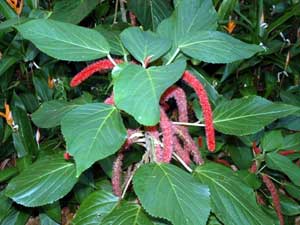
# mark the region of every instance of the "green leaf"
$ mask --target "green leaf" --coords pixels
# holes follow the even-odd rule
[[[99,31],[105,38],[108,42],[110,46],[110,52],[115,55],[126,56],[129,54],[128,52],[123,45],[121,40],[120,38],[120,34],[121,32],[117,30],[109,29],[109,27],[105,27],[101,25],[99,25],[95,27],[95,30]]]
[[[290,198],[285,195],[280,195],[280,203],[283,215],[294,216],[299,215],[300,213],[300,207],[299,203],[294,200],[291,198]]]
[[[62,132],[66,141],[68,151],[74,158],[76,162],[77,172],[77,177],[85,170],[91,166],[95,162],[111,155],[118,151],[126,139],[127,133],[118,110],[116,108],[109,105],[98,103],[86,104],[78,107],[67,113],[61,122],[61,126]]]
[[[261,141],[261,146],[263,150],[263,151],[268,152],[276,150],[281,149],[283,145],[283,138],[282,134],[280,130],[275,130],[265,133]]]
[[[256,202],[255,195],[254,191],[245,184],[243,182],[236,173],[235,173],[230,169],[224,166],[214,163],[207,163],[202,166],[197,167],[194,176],[200,180],[204,184],[208,185],[211,192],[211,198],[212,204],[211,204],[213,211],[216,215],[224,224],[237,225],[243,224],[244,225],[250,225],[275,224],[262,210]]]
[[[181,77],[186,65],[184,61],[180,61],[166,66],[154,66],[146,69],[140,66],[132,64],[126,65],[117,76],[113,76],[114,84],[114,96],[117,107],[125,111],[131,115],[140,123],[144,125],[151,126],[157,124],[160,118],[159,100],[164,91],[173,84]]]
[[[17,126],[16,132],[13,132],[13,140],[16,151],[17,149],[18,157],[22,157],[28,155],[32,156],[36,155],[38,150],[37,145],[37,144],[34,139],[34,136],[31,124],[27,114],[24,110],[18,107],[14,107],[12,111],[13,117],[14,122]]]
[[[158,35],[150,31],[142,31],[140,28],[136,27],[126,28],[120,35],[122,41],[124,45],[128,50],[134,57],[136,59],[143,64],[147,58],[147,57],[151,57],[149,63],[154,61],[159,58],[165,53],[166,53],[171,46],[171,42],[167,39],[159,37]]]
[[[71,222],[75,225],[97,225],[101,223],[102,225],[102,221],[104,217],[105,216],[109,213],[117,206],[119,202],[119,198],[114,195],[110,192],[102,190],[94,192],[93,193],[86,197],[86,199],[82,202],[80,207],[76,214],[75,219]]]
[[[36,126],[40,127],[41,128],[51,128],[57,126],[59,126],[62,118],[70,111],[75,108],[79,106],[79,105],[67,102],[60,100],[51,100],[53,101],[48,101],[42,104],[37,111],[32,114],[32,120]]]
[[[2,183],[8,180],[18,174],[18,169],[14,167],[10,167],[8,168],[7,168],[0,170],[0,183]]]
[[[150,29],[155,30],[159,23],[164,19],[170,16],[172,12],[171,4],[166,1],[156,0],[146,0],[142,1],[138,0],[131,0],[129,1],[128,2],[128,9],[134,13],[137,17],[140,23],[143,25],[144,29]]]
[[[279,171],[285,174],[289,177],[292,182],[298,186],[300,186],[300,168],[293,163],[290,159],[285,156],[280,155],[276,153],[270,153],[266,155],[266,163],[268,168]]]
[[[55,156],[44,158],[37,161],[14,178],[11,180],[6,188],[6,195],[12,199],[19,204],[29,207],[34,207],[49,204],[63,197],[70,191],[77,181],[76,176],[75,164],[65,161],[61,154]]]
[[[87,16],[100,2],[99,0],[64,0],[62,1],[57,1],[54,6],[53,11],[53,12],[50,17],[51,19],[60,21],[65,22],[77,24]]]
[[[59,223],[58,223],[52,219],[46,214],[45,213],[41,213],[40,215],[39,213],[39,217],[41,225],[59,225]]]
[[[215,109],[213,113],[214,115],[214,125],[217,130],[225,134],[230,134],[240,136],[251,134],[255,133],[261,130],[265,126],[269,124],[275,120],[286,116],[293,113],[299,109],[293,106],[277,103],[273,103],[263,98],[256,96],[250,96],[239,99],[235,99],[230,101],[224,101],[219,104]]]
[[[171,164],[146,164],[139,168],[136,172],[133,179],[134,190],[136,193],[143,207],[149,213],[153,216],[156,217],[164,218],[170,221],[175,225],[197,225],[206,224],[210,210],[210,195],[207,186],[199,184],[191,175]]]
[[[30,216],[30,214],[24,211],[23,209],[23,212],[20,208],[20,210],[17,210],[17,208],[11,208],[10,212],[9,213],[1,223],[1,225],[22,225],[26,224]]]
[[[284,189],[286,190],[289,195],[298,200],[300,200],[300,190],[299,186],[297,186],[291,183],[285,183],[284,185]]]
[[[284,150],[300,150],[300,133],[295,133],[293,134],[292,134],[285,136],[283,141],[283,145],[281,149]]]
[[[103,36],[98,32],[94,30],[78,26],[71,24],[51,20],[37,19],[25,23],[16,27],[21,34],[24,38],[29,40],[33,43],[43,52],[55,58],[63,60],[78,61],[84,61],[91,60],[99,58],[106,56],[109,52],[109,46],[107,42]]]
[[[0,203],[1,201],[0,208],[0,223],[3,224],[1,223],[2,221],[6,216],[9,212],[11,208],[12,204],[12,202],[9,198],[4,195],[4,191],[1,191],[0,194]]]
[[[101,224],[104,225],[153,225],[153,224],[144,212],[142,208],[142,207],[135,203],[123,202],[122,201],[119,207],[114,208],[112,212],[106,216],[104,218]]]
[[[251,44],[247,44],[224,33],[216,31],[202,31],[185,35],[179,42],[178,48],[182,51],[187,55],[195,59],[211,63],[228,63],[243,59],[249,58],[254,55],[254,54],[263,50],[260,46]]]

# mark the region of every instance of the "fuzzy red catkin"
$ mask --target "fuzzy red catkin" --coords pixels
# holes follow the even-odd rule
[[[184,150],[190,153],[193,157],[193,161],[197,164],[199,165],[204,163],[204,162],[196,144],[193,139],[188,132],[188,131],[185,127],[174,125],[173,124],[173,129],[174,131],[180,138],[184,143]]]
[[[70,160],[71,156],[68,152],[65,152],[64,155],[64,159],[66,160]]]
[[[192,74],[188,71],[185,71],[182,77],[182,78],[187,84],[193,88],[197,95],[199,100],[199,102],[202,108],[205,125],[205,130],[207,138],[207,142],[208,150],[212,152],[215,150],[215,132],[213,122],[213,116],[212,111],[207,94],[204,87],[203,86],[199,80]]]
[[[252,149],[253,151],[256,155],[261,153],[261,149],[258,147],[257,146],[255,140],[252,144]]]
[[[173,87],[168,88],[161,98],[161,101],[164,102],[168,101],[170,98],[174,98],[176,102],[178,110],[179,118],[178,118],[180,122],[188,122],[188,113],[186,95],[184,91],[184,90],[179,87],[175,86],[171,86]]]
[[[284,151],[280,151],[279,154],[285,156],[297,153],[297,151],[293,150],[286,150]]]
[[[71,79],[70,85],[71,87],[75,87],[79,85],[84,81],[94,74],[96,72],[104,72],[108,70],[110,70],[114,68],[114,64],[108,59],[103,59],[89,65],[73,77],[72,81]],[[118,64],[123,63],[123,60],[118,59],[114,59],[115,63]]]
[[[112,187],[113,191],[116,196],[121,197],[122,195],[121,181],[122,167],[122,163],[124,156],[124,154],[121,149],[121,151],[118,154],[118,155],[115,161],[114,160],[112,175]]]
[[[132,27],[133,26],[137,26],[137,22],[135,14],[131,12],[129,12],[129,15]]]
[[[189,165],[191,162],[190,156],[189,152],[184,149],[181,145],[177,137],[174,137],[173,142],[174,140],[174,152],[176,152],[179,157],[183,160],[185,164]]]
[[[159,132],[157,126],[150,126],[146,127],[146,130],[150,136],[154,139],[155,153],[156,160],[159,162],[162,162],[163,160],[163,151],[159,143],[155,143],[155,140],[159,141],[160,140],[159,135],[160,137]]]
[[[284,219],[281,210],[280,200],[279,195],[275,186],[271,179],[266,175],[264,174],[262,177],[263,181],[270,193],[272,198],[274,207],[277,215],[280,222],[280,225],[284,225]]]
[[[249,170],[250,173],[256,173],[257,171],[257,166],[255,161],[254,161],[251,166]]]
[[[172,124],[167,115],[165,111],[161,108],[160,111],[160,126],[163,137],[163,155],[161,163],[162,162],[168,163],[171,161],[173,150],[173,131]]]

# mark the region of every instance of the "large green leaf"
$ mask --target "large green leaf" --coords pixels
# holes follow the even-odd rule
[[[285,136],[283,141],[283,145],[281,149],[284,150],[300,150],[300,133],[295,133],[293,134],[292,134]]]
[[[89,14],[100,2],[99,0],[62,0],[56,2],[53,9],[53,13],[51,14],[50,18],[54,20],[58,20],[64,22],[72,23],[77,24]]]
[[[175,225],[197,225],[206,224],[210,210],[210,196],[209,191],[206,185],[202,185],[195,180],[192,176],[175,166],[170,164],[146,164],[138,169],[134,176],[133,181],[134,189],[141,203],[145,210],[155,217],[165,218],[170,221]]]
[[[300,168],[296,165],[288,158],[285,156],[280,155],[276,153],[270,153],[266,155],[266,163],[268,168],[279,171],[287,175],[293,183],[299,186],[300,186]]]
[[[218,17],[211,0],[190,0],[188,1],[183,1],[177,2],[175,10],[171,17],[166,19],[160,23],[157,29],[158,33],[163,37],[173,40],[173,44],[172,49],[166,58],[170,58],[176,50],[178,48],[179,42],[183,37],[187,35],[191,35],[196,32],[206,30],[216,30],[217,26],[217,21]]]
[[[272,131],[266,132],[263,137],[261,141],[261,148],[262,148],[264,152],[268,152],[280,149],[282,149],[283,143],[283,138],[282,134],[280,130],[274,130]]]
[[[114,208],[112,212],[106,216],[104,218],[102,222],[101,220],[101,225],[150,225],[154,225],[144,212],[141,206],[135,203],[123,202],[122,201],[119,207]]]
[[[241,136],[255,133],[262,129],[265,126],[277,119],[284,117],[297,111],[299,109],[293,106],[277,103],[273,103],[263,98],[256,96],[250,96],[239,99],[235,99],[230,101],[223,101],[215,108],[214,112],[214,125],[217,130],[223,133]]]
[[[164,19],[170,16],[172,11],[171,5],[168,1],[154,0],[131,0],[129,1],[128,2],[128,6],[129,10],[133,12],[137,17],[138,19],[145,29],[150,29],[155,30],[158,24]]]
[[[178,48],[182,51],[187,55],[195,59],[211,63],[228,63],[233,62],[239,60],[248,58],[254,55],[254,54],[263,50],[260,46],[251,44],[247,44],[224,33],[216,31],[201,31],[199,32],[193,33],[185,35],[179,42]]]
[[[153,62],[154,61],[163,55],[171,46],[171,41],[167,39],[160,37],[156,34],[150,31],[142,31],[140,28],[136,27],[132,27],[124,30],[121,34],[121,39],[124,45],[128,50],[134,57],[136,59],[143,64],[147,57],[151,57],[149,62]]]
[[[32,120],[35,124],[37,126],[41,128],[51,128],[60,125],[61,120],[65,115],[67,113],[73,109],[79,106],[79,105],[59,100],[51,100],[53,101],[48,101],[42,104],[37,111],[35,111],[32,115]]]
[[[109,50],[109,46],[107,42],[103,36],[99,32],[87,28],[81,27],[71,24],[50,20],[39,19],[35,20],[32,20],[16,27],[21,34],[24,38],[29,40],[36,45],[36,47],[45,53],[55,58],[63,60],[78,61],[84,61],[91,60],[103,57],[108,54]]]
[[[113,194],[107,191],[101,190],[102,191],[98,191],[94,192],[88,196],[86,198],[81,204],[79,210],[78,210],[74,219],[72,222],[75,225],[97,225],[101,223],[102,224],[103,217],[107,215],[109,213],[117,206],[119,202],[119,198],[117,197]]]
[[[75,166],[73,163],[65,161],[62,154],[54,156],[45,158],[39,160],[26,169],[17,176],[11,180],[6,188],[6,195],[12,199],[19,204],[30,207],[34,207],[48,204],[53,202],[63,197],[70,191],[77,181],[76,174]]]
[[[114,96],[117,107],[132,115],[141,124],[149,126],[157,124],[160,118],[159,100],[164,91],[173,84],[181,77],[186,65],[184,61],[180,61],[166,66],[154,66],[146,69],[140,66],[132,64],[129,64],[122,68],[118,75],[113,76],[114,82]]]
[[[126,139],[127,134],[118,110],[114,107],[109,105],[98,103],[86,104],[78,107],[67,113],[61,122],[61,128],[67,144],[67,150],[74,158],[76,162],[77,172],[77,176],[78,176],[95,162],[99,160],[107,157],[115,153],[122,145]]]
[[[5,74],[6,71],[12,66],[20,60],[18,57],[12,56],[7,56],[3,57],[0,61],[0,77]]]
[[[228,168],[219,164],[213,163],[206,163],[205,165],[198,167],[195,171],[194,176],[200,180],[204,184],[208,185],[211,193],[212,208],[217,217],[225,224],[236,225],[254,225],[275,224],[262,210],[256,202],[254,191],[245,184],[238,175]]]

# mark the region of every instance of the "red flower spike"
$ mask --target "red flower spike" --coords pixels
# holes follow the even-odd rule
[[[159,141],[160,140],[159,136],[159,132],[157,126],[148,126],[150,127],[146,127],[146,130],[151,137],[152,135],[152,138]],[[155,144],[154,142],[155,146],[155,152],[156,160],[159,162],[163,161],[163,151],[160,145],[161,144]]]
[[[174,152],[176,152],[179,157],[183,160],[185,164],[189,165],[191,162],[190,156],[188,151],[185,150],[181,145],[177,137],[175,137],[174,140]]]
[[[199,102],[202,108],[204,118],[206,135],[207,137],[207,142],[208,150],[212,152],[215,150],[215,132],[213,122],[213,116],[212,111],[207,94],[203,86],[197,78],[192,74],[188,71],[185,71],[182,78],[187,84],[193,88],[197,95],[198,96]]]
[[[179,118],[178,118],[180,122],[188,122],[188,113],[186,96],[185,92],[179,87],[173,86],[169,88],[168,88],[161,98],[161,101],[164,102],[168,101],[170,98],[174,98],[176,102],[178,110]]]
[[[160,112],[160,125],[163,137],[163,144],[164,148],[163,155],[161,162],[169,163],[171,161],[173,149],[173,133],[172,124],[164,110],[161,107]]]
[[[114,66],[111,61],[107,59],[103,59],[93,63],[85,68],[80,72],[74,76],[70,83],[71,88],[72,87],[75,87],[79,85],[84,81],[94,74],[96,72],[105,72],[114,68]],[[113,60],[118,64],[123,63],[123,60],[117,59]]]
[[[256,156],[257,155],[261,153],[261,149],[260,148],[256,146],[256,142],[254,141],[252,144],[252,149]]]
[[[286,156],[297,153],[297,151],[293,150],[287,150],[279,152],[280,155]]]
[[[110,105],[114,105],[115,104],[114,100],[114,96],[112,92],[111,96],[109,96],[109,97],[105,99],[104,103]]]
[[[184,127],[173,125],[173,128],[175,132],[180,138],[184,143],[184,150],[188,152],[193,156],[193,160],[196,164],[200,165],[204,163],[204,160],[203,160],[197,145],[196,144],[193,139],[188,132],[188,130]]]
[[[231,166],[229,162],[224,159],[216,159],[215,162],[216,162],[223,165],[231,168]]]
[[[70,160],[71,159],[71,155],[67,152],[65,152],[64,155],[64,159],[66,160]]]
[[[280,225],[284,225],[284,220],[281,209],[280,200],[279,195],[275,186],[271,179],[266,175],[263,175],[262,177],[263,181],[270,193],[272,198],[274,207],[277,215],[280,222]]]
[[[258,203],[258,204],[262,205],[266,205],[265,201],[264,200],[260,194],[256,193],[256,199]]]
[[[137,22],[136,17],[134,14],[135,13],[129,12],[129,15],[132,27],[133,26],[137,26]]]
[[[200,135],[198,138],[198,145],[201,149],[203,146],[203,139]]]
[[[120,151],[115,161],[114,162],[112,174],[112,187],[113,191],[116,196],[121,197],[122,195],[121,181],[122,167],[124,155],[122,151],[122,150]]]
[[[257,171],[257,166],[255,161],[254,161],[251,166],[249,170],[250,173],[256,173]]]

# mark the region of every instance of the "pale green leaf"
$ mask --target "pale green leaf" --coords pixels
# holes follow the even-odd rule
[[[215,214],[224,224],[237,225],[261,225],[268,224],[273,225],[274,223],[262,210],[256,202],[255,194],[253,190],[246,185],[240,178],[239,176],[230,169],[222,165],[214,163],[207,163],[202,166],[197,167],[195,171],[194,176],[201,181],[201,183],[208,185],[211,193],[212,210]]]
[[[184,36],[179,40],[178,48],[187,55],[195,59],[211,63],[228,63],[243,59],[247,59],[254,55],[254,54],[263,50],[260,46],[251,44],[247,44],[224,33],[216,31],[201,31],[199,32],[191,33]]]
[[[160,98],[164,91],[173,84],[181,77],[186,65],[184,61],[180,61],[166,66],[154,66],[146,69],[138,65],[130,64],[121,69],[121,70],[117,76],[113,76],[114,82],[114,96],[117,107],[125,111],[131,115],[140,123],[144,125],[151,126],[157,124],[160,118],[160,113],[159,104]]]
[[[171,164],[146,164],[138,169],[135,174],[133,180],[134,189],[142,205],[148,213],[155,217],[165,218],[170,221],[175,225],[202,225],[206,224],[210,210],[210,195],[209,190],[206,185],[203,185],[199,183],[188,173]]]
[[[29,207],[34,207],[49,204],[65,196],[73,187],[77,181],[76,174],[75,166],[73,163],[65,161],[62,154],[56,155],[56,156],[44,158],[37,161],[18,175],[11,180],[6,188],[6,195],[12,199],[19,204]]]
[[[76,163],[77,175],[78,176],[85,170],[89,168],[94,162],[107,157],[118,151],[126,139],[126,130],[123,124],[122,119],[116,107],[100,103],[95,103],[93,104],[86,104],[78,107],[67,113],[61,122],[61,127],[67,146],[67,150],[74,158]]]
[[[99,58],[106,56],[109,52],[109,46],[107,42],[103,36],[98,32],[94,30],[78,26],[72,24],[55,21],[53,20],[38,19],[36,20],[32,20],[16,27],[21,34],[24,38],[31,41],[38,48],[43,52],[55,58],[63,60],[76,61],[84,61],[91,60]]]
[[[85,200],[81,203],[79,210],[78,210],[74,219],[71,224],[78,225],[96,225],[100,224],[104,217],[105,216],[109,213],[117,206],[119,202],[119,198],[113,194],[107,191],[101,190],[99,191],[93,192],[93,193],[87,196]]]
[[[153,224],[144,212],[141,206],[135,203],[123,202],[121,202],[119,206],[113,209],[111,213],[104,217],[103,222],[102,220],[101,225],[149,225],[153,225]]]
[[[299,109],[293,106],[278,103],[274,103],[263,98],[256,96],[250,96],[239,99],[235,99],[230,101],[224,101],[219,104],[215,109],[213,113],[214,115],[214,125],[217,130],[225,134],[230,134],[240,136],[256,133],[275,120],[289,115],[293,113]]]
[[[139,28],[135,27],[131,27],[124,30],[121,34],[121,39],[124,45],[128,50],[134,57],[136,59],[143,64],[147,58],[147,57],[151,57],[149,63],[154,61],[159,58],[165,53],[166,53],[171,46],[171,41],[167,39],[160,37],[156,34],[150,31],[143,31]]]

